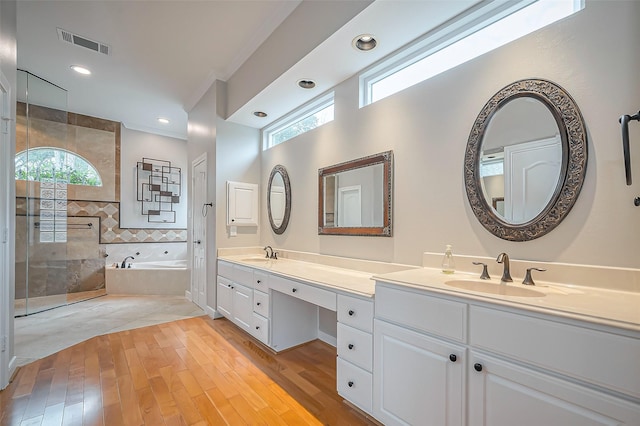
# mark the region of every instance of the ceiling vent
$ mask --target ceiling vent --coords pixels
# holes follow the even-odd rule
[[[110,55],[111,50],[109,45],[89,39],[85,37],[75,34],[57,27],[57,31],[59,40],[100,53],[107,55]]]

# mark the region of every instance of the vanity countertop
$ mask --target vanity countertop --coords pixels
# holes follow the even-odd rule
[[[465,280],[480,281],[477,274],[458,272],[451,274],[443,274],[439,269],[429,268],[420,268],[408,270],[374,275],[373,279],[413,288],[427,290],[445,295],[457,296],[472,300],[481,301],[538,312],[605,325],[613,326],[633,331],[640,332],[640,293],[581,286],[550,283],[536,280],[536,286],[524,286],[514,277],[514,283],[501,284],[495,279],[488,281],[496,284],[530,289],[545,294],[541,296],[531,297],[509,296],[498,294],[492,294],[451,287],[445,282],[455,280]]]
[[[327,287],[367,297],[373,297],[375,290],[375,283],[371,278],[373,273],[326,265],[322,264],[282,258],[275,260],[265,259],[264,257],[248,255],[231,255],[219,256],[218,259],[281,275],[287,278],[300,279],[322,287]]]

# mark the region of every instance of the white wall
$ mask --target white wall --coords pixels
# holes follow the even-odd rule
[[[121,153],[120,228],[187,228],[187,221],[187,141],[169,137],[128,129],[121,125]],[[147,216],[141,214],[141,202],[137,201],[136,176],[136,162],[141,162],[143,157],[171,161],[172,167],[181,167],[182,177],[182,190],[179,204],[172,206],[176,212],[176,223],[150,223]]]
[[[218,135],[217,139],[216,152],[217,185],[216,189],[217,233],[217,243],[220,248],[232,247],[255,246],[260,244],[260,230],[266,227],[270,229],[269,221],[260,217],[259,226],[237,226],[237,236],[231,236],[230,227],[226,226],[226,211],[227,207],[226,182],[231,181],[257,184],[261,183],[260,165],[259,156],[260,150],[257,141],[259,137],[258,130],[219,119],[217,125]],[[266,185],[260,185],[259,192],[259,204],[261,210],[266,206]]]
[[[262,243],[293,250],[419,265],[423,251],[443,252],[445,244],[452,244],[455,253],[482,256],[494,256],[503,251],[519,259],[640,268],[640,208],[633,206],[633,198],[640,195],[640,124],[630,124],[635,185],[625,186],[618,116],[638,112],[640,97],[640,49],[636,46],[640,36],[640,2],[616,1],[587,1],[586,9],[571,17],[395,95],[362,109],[358,109],[358,80],[355,76],[336,87],[335,121],[261,153],[261,191],[265,190],[270,171],[275,164],[285,165],[291,179],[292,195],[291,219],[287,231],[281,236],[274,235],[268,226],[262,226]],[[488,233],[476,219],[468,205],[463,178],[464,151],[471,127],[483,105],[501,88],[522,78],[545,78],[566,88],[581,109],[588,131],[589,159],[585,183],[577,203],[564,221],[546,236],[527,242],[507,242]],[[317,169],[390,149],[394,151],[394,237],[317,236]],[[263,204],[260,220],[269,220]]]
[[[16,67],[17,61],[16,38],[16,2],[12,0],[2,0],[0,4],[0,71],[6,79],[11,90],[9,101],[9,110],[2,114],[12,119],[9,129],[8,140],[8,147],[2,147],[0,159],[0,168],[5,177],[0,188],[0,233],[6,226],[8,230],[7,239],[0,251],[3,257],[0,261],[2,268],[0,272],[0,339],[6,337],[7,346],[5,351],[0,352],[0,389],[4,389],[8,385],[8,381],[15,369],[14,332],[14,306],[13,302],[15,293],[15,256],[14,252],[15,242],[15,186],[12,179],[14,175],[15,137],[16,99],[17,84]]]

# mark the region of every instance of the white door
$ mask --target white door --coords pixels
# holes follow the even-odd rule
[[[205,154],[192,162],[192,180],[193,194],[191,211],[193,216],[192,224],[193,228],[192,272],[191,277],[191,293],[192,301],[205,310],[207,301],[206,240],[206,226],[207,220],[213,221],[215,212],[214,207],[206,206],[207,200],[207,158]]]
[[[10,298],[10,286],[13,285],[10,272],[11,262],[9,246],[12,240],[9,236],[10,206],[10,185],[13,185],[13,177],[9,175],[10,166],[12,161],[10,143],[10,129],[11,123],[9,99],[9,85],[4,75],[0,74],[0,184],[0,313],[0,389],[4,389],[8,384],[10,374],[9,369],[9,359],[10,355],[8,345],[12,311],[11,306],[13,302]]]
[[[640,418],[640,406],[635,404],[553,376],[483,355],[472,354],[469,366],[469,426],[565,426],[569,425],[592,426],[637,425]]]
[[[338,226],[343,227],[362,227],[362,215],[361,186],[355,186],[343,187],[339,188],[338,201]]]
[[[374,327],[373,409],[375,417],[386,425],[419,425],[460,426],[464,424],[465,401],[464,394],[465,385],[464,381],[465,349],[380,320],[374,320]]]
[[[525,223],[535,218],[549,202],[555,191],[561,169],[562,155],[561,139],[557,137],[513,145],[505,147],[504,152],[505,194],[504,206],[505,210],[505,219],[510,223]]]

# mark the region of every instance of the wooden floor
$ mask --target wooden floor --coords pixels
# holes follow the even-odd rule
[[[226,319],[212,320],[207,317],[199,317],[96,337],[20,368],[9,387],[0,393],[0,425],[288,425],[368,425],[374,423],[342,401],[336,392],[335,379],[336,350],[319,340],[275,356]]]

